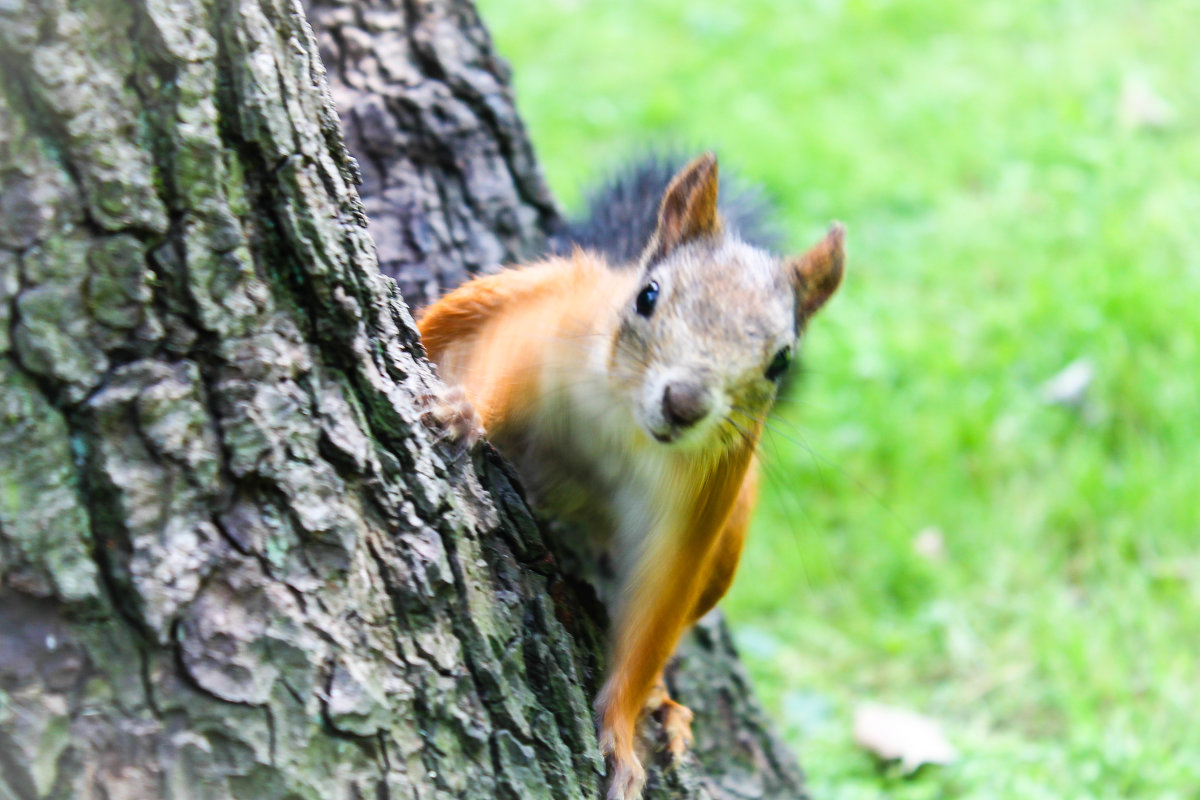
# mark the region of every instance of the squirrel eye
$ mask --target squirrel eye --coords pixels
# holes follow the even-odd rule
[[[639,293],[636,298],[635,304],[635,308],[638,314],[644,317],[648,317],[653,313],[659,293],[659,287],[656,281],[650,281]]]
[[[774,381],[778,381],[788,369],[791,355],[790,348],[784,347],[777,352],[768,366],[765,373],[765,377],[769,380]]]

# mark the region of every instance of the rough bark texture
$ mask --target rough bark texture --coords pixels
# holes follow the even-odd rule
[[[368,212],[380,270],[396,279],[408,304],[421,307],[471,275],[504,263],[525,260],[546,250],[546,235],[558,232],[559,214],[539,171],[509,90],[507,65],[498,58],[472,4],[461,0],[363,0],[359,2],[325,2],[310,0],[306,3],[350,151],[358,159],[364,180],[358,190]]]
[[[397,285],[381,274],[315,40],[296,5],[285,0],[13,0],[0,4],[0,798],[595,798],[603,785],[589,705],[604,668],[604,615],[587,586],[563,575],[502,460],[485,447],[473,462],[448,457],[420,423],[418,401],[434,384]],[[368,178],[363,187],[383,257],[415,297],[500,259],[539,249],[556,216],[512,106],[502,69],[470,4],[448,0],[372,2],[312,5],[349,133]],[[697,711],[697,749],[679,770],[653,769],[649,798],[801,797],[796,765],[767,730],[719,621],[708,620],[687,643],[672,678],[677,694]]]

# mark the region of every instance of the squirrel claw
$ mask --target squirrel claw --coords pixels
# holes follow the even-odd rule
[[[446,387],[439,392],[418,397],[417,403],[423,410],[420,416],[422,423],[436,432],[435,441],[450,443],[450,455],[456,460],[475,447],[484,434],[482,423],[474,407],[461,387]]]
[[[686,751],[694,742],[694,738],[691,728],[691,723],[694,717],[693,712],[688,708],[666,697],[655,712],[662,726],[667,739],[667,750],[671,757],[673,762],[678,762]]]
[[[666,737],[666,750],[670,754],[672,762],[678,762],[694,740],[691,725],[694,715],[690,709],[674,700],[669,696],[663,676],[660,673],[644,709],[655,716],[659,721]]]

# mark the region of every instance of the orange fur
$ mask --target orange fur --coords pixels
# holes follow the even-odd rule
[[[714,547],[710,561],[705,570],[704,583],[700,596],[690,615],[689,623],[697,621],[711,610],[729,589],[732,583],[748,531],[750,520],[757,497],[757,459],[751,458],[738,494],[725,525]]]
[[[674,650],[683,631],[695,619],[694,612],[705,589],[718,584],[711,579],[715,575],[732,577],[741,548],[717,547],[740,497],[752,458],[752,446],[743,446],[729,452],[711,472],[697,467],[690,483],[695,487],[687,505],[683,524],[677,529],[655,533],[629,582],[625,604],[618,614],[613,662],[609,678],[596,704],[601,718],[601,728],[610,738],[601,745],[612,753],[618,763],[636,763],[634,734],[639,717],[667,660]],[[731,540],[743,538],[746,509],[740,509]]]
[[[438,364],[444,382],[462,386],[483,422],[484,428],[494,439],[503,434],[502,427],[519,425],[538,407],[536,402],[547,370],[571,370],[571,360],[580,357],[577,341],[594,333],[597,317],[606,310],[606,298],[616,297],[630,278],[613,272],[594,255],[579,250],[568,259],[555,259],[475,279],[448,294],[421,314],[418,325],[430,359]]]

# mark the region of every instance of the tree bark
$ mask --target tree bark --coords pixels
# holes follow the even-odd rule
[[[284,0],[14,0],[0,4],[0,798],[595,798],[603,784],[590,707],[604,663],[604,612],[587,583],[562,573],[544,529],[530,516],[513,473],[487,446],[472,461],[451,457],[421,425],[418,402],[436,387],[402,296],[378,262],[418,301],[492,263],[538,252],[557,226],[557,214],[514,110],[504,71],[470,3],[449,0],[310,4],[331,81],[298,4]],[[696,712],[697,747],[679,769],[652,768],[649,798],[802,797],[799,770],[763,720],[720,621],[709,618],[682,648],[672,687]],[[358,161],[348,156],[333,97]]]

